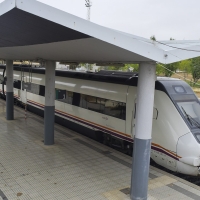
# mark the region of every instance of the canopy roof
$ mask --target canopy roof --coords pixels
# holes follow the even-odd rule
[[[44,4],[34,0],[6,0],[0,4],[0,59],[27,60],[50,60],[70,62],[106,63],[136,63],[144,61],[154,61],[162,63],[170,63],[194,57],[200,56],[200,41],[170,41],[158,42],[107,28],[101,26],[75,16]]]

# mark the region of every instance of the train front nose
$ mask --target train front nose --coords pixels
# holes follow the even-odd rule
[[[181,173],[196,176],[200,175],[200,144],[196,138],[194,133],[190,132],[180,137],[177,143],[177,156],[179,159],[179,161],[177,163],[177,171]],[[200,133],[199,136],[200,138]]]

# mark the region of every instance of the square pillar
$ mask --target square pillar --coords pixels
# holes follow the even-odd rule
[[[156,64],[149,62],[145,62],[140,64],[137,91],[136,119],[135,130],[134,144],[133,151],[132,166],[131,189],[131,200],[147,200],[148,189],[149,169],[150,162],[151,144],[152,122],[153,118],[154,96],[155,91],[156,69]]]
[[[56,62],[52,61],[48,61],[46,62],[45,83],[45,100],[44,119],[44,144],[47,145],[53,145],[54,143],[54,130],[55,112],[55,74]]]
[[[13,61],[11,60],[6,60],[6,78],[7,76],[6,85],[6,119],[9,120],[13,120],[14,118],[14,104],[13,87]]]

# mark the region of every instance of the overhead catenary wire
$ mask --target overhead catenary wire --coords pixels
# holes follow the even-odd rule
[[[199,52],[200,52],[200,51],[191,49],[188,49],[177,47],[172,46],[158,41],[154,41],[156,42],[163,45],[167,46],[171,48],[182,50],[186,51]]]
[[[165,69],[171,72],[184,79],[185,80],[186,80],[196,85],[200,86],[200,84],[194,82],[189,79],[188,79],[183,76],[182,76],[175,72],[171,70],[170,70],[163,65],[159,63],[156,63]]]
[[[172,46],[168,44],[166,44],[162,42],[156,41],[158,40],[153,40],[154,42],[167,46],[171,48],[177,49],[185,51],[189,51],[196,52],[200,53],[200,51],[192,49],[181,48],[179,47]],[[144,42],[144,40],[137,38],[133,38],[133,39]],[[146,42],[153,41],[151,40],[146,40]],[[199,42],[200,44],[200,41]]]

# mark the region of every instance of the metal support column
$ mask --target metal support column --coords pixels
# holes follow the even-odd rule
[[[54,118],[55,112],[55,74],[56,62],[51,61],[47,61],[46,64],[45,83],[45,104],[44,123],[44,144],[47,145],[53,145],[54,143],[54,122],[55,116]]]
[[[7,76],[6,85],[6,119],[9,120],[13,120],[14,118],[14,105],[13,88],[13,61],[11,60],[6,60],[6,78]]]
[[[148,62],[140,63],[139,73],[139,77],[137,91],[136,119],[135,133],[133,153],[132,167],[131,188],[131,200],[147,200],[148,187],[149,167],[150,162],[151,142],[152,123],[153,115],[154,98],[155,84],[155,75],[156,67],[155,63]]]

